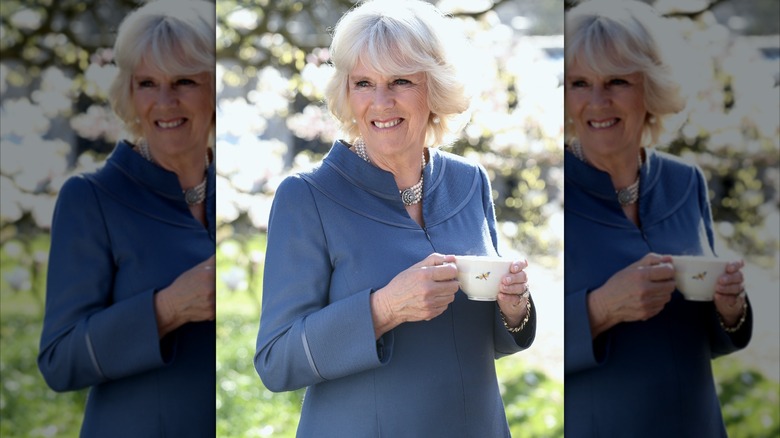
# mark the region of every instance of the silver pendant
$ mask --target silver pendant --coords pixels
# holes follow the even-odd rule
[[[199,195],[198,190],[194,189],[186,189],[184,194],[185,196],[185,200],[189,205],[193,205],[199,203],[203,201],[203,199],[201,199]]]
[[[412,205],[420,201],[418,200],[420,199],[416,199],[414,191],[410,188],[401,191],[401,198],[404,204],[407,205]]]
[[[622,189],[617,191],[617,196],[618,200],[621,205],[628,205],[636,201],[632,199],[632,194],[630,190],[628,189]]]

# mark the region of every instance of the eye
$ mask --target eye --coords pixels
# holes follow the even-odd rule
[[[626,80],[622,78],[613,78],[609,81],[609,85],[619,85],[617,86],[629,85],[629,82]]]
[[[141,80],[137,82],[138,87],[143,88],[147,88],[152,87],[155,85],[153,81],[146,79],[145,80]]]
[[[191,85],[197,85],[197,84],[193,79],[187,78],[181,78],[177,80],[175,84],[178,85],[182,85],[186,86]]]
[[[392,84],[393,85],[409,85],[413,83],[410,80],[402,78],[398,78],[400,79],[395,79]]]
[[[356,88],[363,88],[370,87],[371,85],[369,81],[364,80],[360,80],[353,83]]]
[[[571,87],[574,88],[580,88],[585,87],[587,86],[587,82],[583,80],[574,80],[572,81],[571,82]]]

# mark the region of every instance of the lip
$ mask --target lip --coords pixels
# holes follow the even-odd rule
[[[622,119],[615,117],[613,118],[607,118],[598,120],[594,119],[587,121],[587,125],[591,128],[596,129],[607,129],[612,127],[619,123]]]
[[[398,117],[400,118],[394,118],[383,120],[374,120],[370,123],[376,128],[382,130],[394,128],[400,125],[405,119]]]
[[[157,120],[154,123],[156,127],[163,129],[174,129],[179,127],[186,123],[188,119],[183,117],[179,118],[176,118],[164,120],[163,119]]]

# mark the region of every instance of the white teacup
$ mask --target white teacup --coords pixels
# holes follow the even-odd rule
[[[456,265],[458,269],[458,280],[461,288],[469,299],[480,301],[496,301],[499,291],[501,280],[505,275],[509,273],[512,262],[511,260],[495,256],[456,256]]]
[[[696,301],[712,301],[718,277],[725,272],[726,267],[729,261],[709,256],[673,256],[673,265],[675,269],[675,279],[677,288],[687,300]]]

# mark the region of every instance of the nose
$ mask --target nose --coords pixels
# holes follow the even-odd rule
[[[170,107],[175,106],[178,102],[177,94],[175,90],[168,86],[161,86],[157,94],[156,102],[157,106],[162,107]]]
[[[589,101],[589,105],[596,108],[605,107],[609,105],[611,100],[610,98],[609,91],[604,88],[605,87],[594,86],[591,90]]]
[[[380,110],[394,107],[394,95],[392,91],[386,87],[378,86],[373,92],[371,104],[373,109]]]

